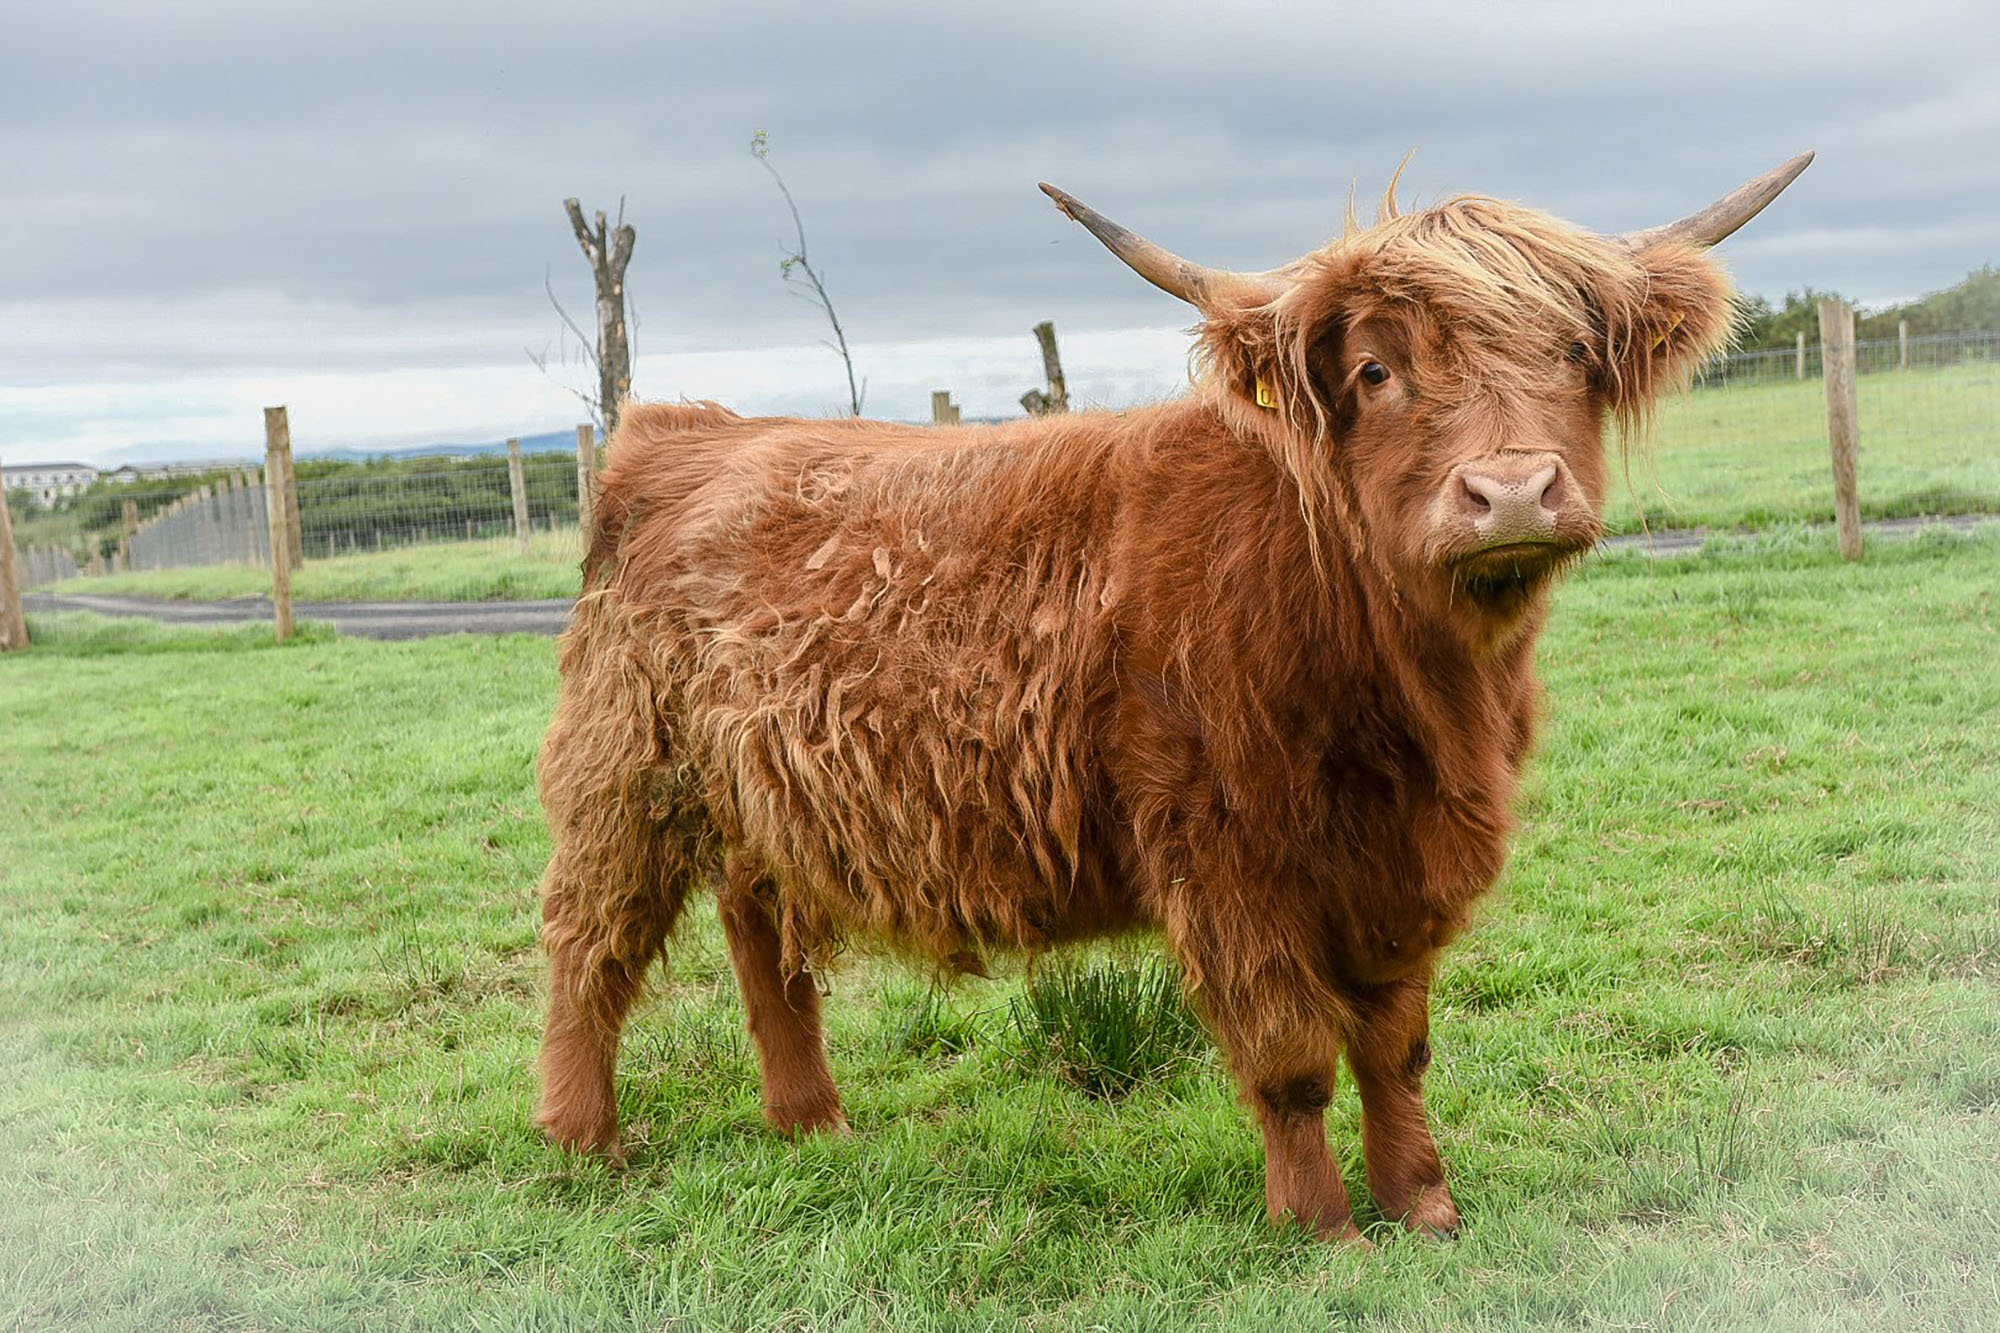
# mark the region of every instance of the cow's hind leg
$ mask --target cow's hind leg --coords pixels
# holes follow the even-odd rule
[[[1422,1081],[1429,1062],[1428,1029],[1429,968],[1370,996],[1347,1051],[1361,1097],[1364,1152],[1370,1189],[1384,1216],[1402,1221],[1408,1229],[1450,1236],[1461,1223],[1427,1120]]]
[[[718,902],[751,1033],[757,1047],[762,1075],[764,1112],[767,1122],[780,1133],[793,1134],[823,1129],[845,1130],[845,1120],[824,1049],[819,996],[812,977],[802,970],[787,975],[783,965],[781,941],[765,896],[769,883],[741,855],[729,856]]]
[[[655,828],[642,826],[612,845],[567,842],[559,846],[544,880],[544,944],[551,961],[549,1007],[541,1059],[542,1085],[536,1120],[556,1142],[572,1149],[619,1157],[614,1075],[620,1034],[630,1008],[639,995],[646,970],[663,945],[681,910],[691,867],[682,845]]]
[[[613,1075],[621,1030],[649,965],[662,947],[698,871],[703,816],[675,790],[662,721],[647,684],[629,669],[624,642],[584,610],[562,645],[563,696],[539,760],[540,788],[555,844],[543,882],[543,943],[551,962],[549,1009],[541,1059],[541,1089],[536,1118],[554,1141],[572,1148],[617,1156],[618,1131]]]

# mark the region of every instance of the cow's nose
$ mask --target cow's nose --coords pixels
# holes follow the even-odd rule
[[[1562,502],[1560,471],[1552,459],[1487,463],[1460,471],[1461,503],[1482,543],[1495,545],[1553,540],[1556,534],[1557,515]]]

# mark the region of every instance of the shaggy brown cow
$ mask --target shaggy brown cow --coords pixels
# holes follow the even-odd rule
[[[1343,1051],[1360,1090],[1367,1182],[1384,1214],[1443,1232],[1459,1222],[1421,1099],[1433,961],[1503,866],[1514,787],[1536,724],[1532,650],[1554,574],[1599,538],[1606,418],[1631,425],[1659,390],[1723,343],[1732,315],[1725,277],[1703,251],[1755,214],[1805,167],[1807,154],[1680,223],[1625,237],[1600,236],[1513,204],[1472,196],[1385,217],[1277,270],[1241,275],[1183,262],[1045,185],[1056,202],[1143,275],[1200,309],[1198,388],[1167,405],[946,431],[854,420],[743,419],[717,406],[632,406],[613,443],[539,777],[556,844],[543,886],[552,982],[538,1120],[560,1144],[617,1154],[613,1072],[622,1021],[691,890],[713,880],[762,1069],[766,1118],[782,1132],[845,1127],[824,1051],[815,979],[850,937],[874,937],[953,971],[978,971],[988,950],[1028,951],[1143,925],[1162,930],[1266,1137],[1268,1213],[1332,1238],[1359,1236],[1322,1125]]]

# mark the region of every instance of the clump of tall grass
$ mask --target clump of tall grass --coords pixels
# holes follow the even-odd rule
[[[1857,896],[1842,912],[1802,904],[1782,895],[1767,892],[1750,924],[1753,943],[1763,952],[1802,966],[1819,969],[1838,980],[1861,986],[1881,981],[1915,962],[1918,954],[1913,934],[1888,906],[1869,903]]]
[[[1134,965],[1110,959],[1040,971],[1010,1004],[1010,1017],[1025,1053],[1092,1097],[1121,1097],[1144,1082],[1169,1077],[1197,1058],[1207,1043],[1206,1033],[1183,1001],[1179,970],[1157,959]]]
[[[886,1046],[891,1055],[933,1059],[957,1056],[969,1051],[983,1033],[977,1016],[958,1013],[946,1001],[943,992],[934,985],[892,987],[884,996]]]

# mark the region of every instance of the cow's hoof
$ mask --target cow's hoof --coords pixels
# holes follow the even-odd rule
[[[1317,1229],[1317,1238],[1321,1241],[1342,1246],[1361,1253],[1373,1253],[1377,1247],[1362,1232],[1350,1218],[1339,1226]]]
[[[1461,1227],[1461,1219],[1448,1187],[1438,1185],[1427,1188],[1420,1193],[1416,1202],[1404,1218],[1404,1226],[1413,1233],[1430,1235],[1440,1239],[1451,1239],[1456,1237]]]
[[[556,1146],[581,1155],[596,1156],[615,1166],[624,1166],[625,1158],[615,1122],[568,1120],[555,1116],[538,1118],[538,1123],[549,1141]]]

